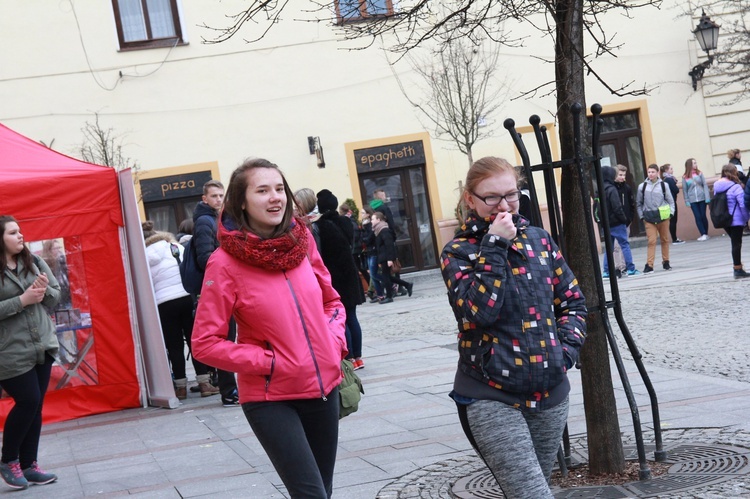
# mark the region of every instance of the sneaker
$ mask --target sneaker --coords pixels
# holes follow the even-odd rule
[[[617,269],[615,271],[615,275],[618,279],[622,277],[623,275],[621,270]]]
[[[10,488],[20,490],[28,488],[29,484],[22,471],[18,460],[15,460],[8,463],[4,463],[0,462],[0,475],[4,481]]]
[[[648,274],[653,272],[654,271],[653,267],[652,267],[647,264],[646,264],[643,271],[643,274]]]
[[[43,471],[38,465],[35,460],[30,467],[23,470],[23,474],[28,483],[32,485],[42,485],[51,483],[57,480],[58,477],[54,474]]]
[[[380,305],[381,304],[393,303],[393,298],[391,297],[387,297],[379,301]]]
[[[635,276],[642,275],[641,272],[636,269],[632,269],[634,270],[629,270],[623,275],[631,276]]]
[[[610,275],[608,271],[604,271],[606,272],[603,272],[602,277],[604,279],[609,279],[610,277]]]
[[[735,269],[733,274],[735,279],[750,277],[750,273],[748,273],[742,269]]]
[[[356,359],[352,362],[354,371],[355,370],[359,370],[364,368],[365,366],[364,361],[360,358],[358,359]]]
[[[408,292],[408,288],[400,287],[397,296],[404,296],[408,294],[411,296],[411,293]]]
[[[199,389],[202,397],[206,397],[215,395],[220,393],[219,388],[213,385],[209,382],[199,383]]]
[[[710,237],[706,234],[702,235],[696,240],[699,241],[705,241],[709,239]]]
[[[409,297],[411,297],[413,292],[413,283],[408,283],[406,286],[406,290]]]
[[[189,387],[189,391],[193,393],[198,393],[201,391],[199,385],[193,385]]]
[[[686,242],[683,240],[677,239],[671,244],[676,245],[683,244]]]
[[[672,270],[672,268],[670,265],[670,264],[668,260],[663,262],[663,269],[666,271]]]
[[[369,299],[370,303],[377,303],[381,301],[384,297],[380,296],[376,296],[376,297]]]
[[[229,396],[221,396],[222,405],[225,407],[234,407],[239,405],[239,402],[237,390],[235,388]]]

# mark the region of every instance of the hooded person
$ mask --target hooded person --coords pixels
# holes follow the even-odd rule
[[[616,184],[617,170],[611,167],[606,166],[602,168],[602,174],[604,186],[604,194],[601,201],[606,204],[608,219],[612,241],[612,245],[616,241],[620,246],[626,266],[626,270],[625,275],[632,276],[641,274],[635,267],[628,239],[628,227],[630,220],[628,216]],[[603,277],[609,277],[609,271],[607,255],[605,253],[603,265],[604,273]]]

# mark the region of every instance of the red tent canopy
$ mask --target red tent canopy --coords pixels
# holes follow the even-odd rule
[[[65,272],[58,280],[67,281],[68,295],[50,314],[56,322],[61,349],[53,373],[44,407],[43,416],[46,423],[138,406],[140,390],[136,373],[136,358],[129,309],[120,233],[124,224],[117,177],[114,169],[86,163],[56,152],[0,125],[0,213],[16,217],[32,252],[47,260],[54,272]],[[0,423],[4,420],[13,402],[3,398],[0,402]]]

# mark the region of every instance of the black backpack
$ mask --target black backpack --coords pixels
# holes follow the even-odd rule
[[[199,269],[197,262],[197,255],[192,238],[184,245],[185,249],[182,260],[179,264],[180,274],[183,286],[186,291],[194,295],[200,294],[204,276],[204,272]]]
[[[727,191],[715,194],[709,203],[711,221],[715,228],[720,229],[725,229],[731,227],[733,221],[734,209],[730,214],[728,207]],[[735,211],[737,206],[736,204],[735,204]]]

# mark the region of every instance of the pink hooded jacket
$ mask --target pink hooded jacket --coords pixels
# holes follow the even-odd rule
[[[220,247],[211,256],[207,265],[192,335],[192,354],[203,363],[237,374],[240,403],[248,402],[322,398],[341,382],[340,363],[347,353],[345,334],[345,313],[338,294],[331,286],[330,276],[315,246],[311,243],[307,257],[295,268],[288,270],[270,270],[250,265],[230,255]],[[231,315],[237,321],[237,344],[226,340]],[[308,233],[308,241],[314,241],[312,235]]]

